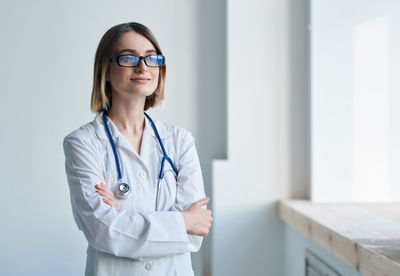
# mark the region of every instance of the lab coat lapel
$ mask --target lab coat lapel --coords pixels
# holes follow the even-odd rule
[[[145,123],[146,123],[145,130],[143,134],[141,149],[141,153],[140,155],[143,161],[148,166],[154,167],[158,170],[161,163],[162,158],[163,154],[161,147],[154,130],[150,121],[146,116]],[[169,135],[166,125],[155,120],[153,120],[155,124],[161,139],[165,146],[165,142]],[[167,150],[168,153],[168,149]]]
[[[139,157],[139,156],[135,149],[133,147],[125,136],[119,131],[117,127],[112,120],[108,119],[108,125],[111,133],[113,137],[115,143],[117,147],[121,147],[126,149],[136,156],[138,159]]]
[[[140,160],[141,162],[141,159],[139,155],[133,147],[128,140],[118,129],[114,122],[108,118],[107,120],[109,129],[112,137],[117,148],[123,148],[127,150],[136,157],[136,159]],[[110,141],[106,131],[105,128],[103,120],[103,113],[99,113],[96,117],[94,121],[94,125],[98,136],[100,140],[106,140],[107,143],[110,143]]]
[[[140,157],[144,163],[148,166],[152,164],[152,158],[154,154],[154,150],[156,147],[157,139],[156,141],[154,131],[149,120],[145,116],[145,126],[141,143],[140,153]]]

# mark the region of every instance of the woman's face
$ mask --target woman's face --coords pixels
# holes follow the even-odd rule
[[[116,62],[111,62],[108,73],[106,77],[106,80],[110,81],[113,97],[115,93],[124,98],[130,98],[139,96],[144,98],[152,94],[157,89],[159,74],[159,67],[148,67],[142,59],[137,67],[120,67]],[[155,49],[151,42],[146,37],[133,31],[128,31],[121,36],[117,50],[116,56],[121,55],[128,55],[145,56],[157,54]]]

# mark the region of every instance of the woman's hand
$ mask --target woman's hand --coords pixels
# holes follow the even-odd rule
[[[211,210],[200,208],[205,205],[209,202],[209,198],[207,197],[196,202],[191,205],[186,211],[182,212],[186,228],[187,233],[189,234],[201,236],[206,236],[208,235],[212,220],[211,214]]]
[[[113,193],[108,189],[108,186],[103,183],[99,183],[101,184],[96,185],[97,193],[99,193],[102,197],[103,195],[103,201],[111,206],[114,206],[117,211],[119,211],[119,207],[117,203]]]

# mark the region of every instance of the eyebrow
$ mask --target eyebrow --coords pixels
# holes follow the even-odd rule
[[[129,52],[134,53],[138,52],[134,49],[123,49],[119,51],[118,50],[117,55],[123,52]],[[146,50],[145,53],[152,53],[152,52],[156,53],[156,50],[152,49],[148,49],[150,50]]]

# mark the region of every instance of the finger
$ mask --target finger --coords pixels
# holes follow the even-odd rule
[[[102,186],[96,185],[96,187],[95,185],[96,189],[101,190],[110,194],[111,196],[113,194],[108,188],[107,186]]]
[[[112,206],[116,206],[116,203],[114,201],[109,199],[110,198],[103,198],[103,201],[108,204]]]
[[[100,190],[102,191],[106,194],[111,198],[115,197],[114,196],[112,192],[107,189],[102,189],[104,190]]]
[[[201,235],[203,236],[207,236],[209,233],[209,229],[207,228],[203,228],[202,231]]]
[[[101,183],[101,187],[106,190],[109,191],[110,191],[109,187],[103,183]]]
[[[103,198],[102,200],[107,204],[112,206],[113,205],[111,201],[107,198]]]
[[[94,188],[104,190],[104,186],[100,185],[102,184],[98,184],[94,186],[96,187]]]
[[[111,200],[114,200],[114,198],[113,194],[109,193],[108,193],[105,191],[99,190],[98,192],[99,194],[108,198]]]
[[[200,207],[205,205],[209,202],[210,198],[209,197],[205,197],[207,198],[204,198],[196,202],[195,204]]]
[[[106,198],[103,198],[103,201],[107,204],[114,207],[118,212],[120,208],[119,207],[114,201],[111,201]]]
[[[106,198],[108,198],[108,196],[105,192],[104,194],[104,191],[99,190],[98,193],[100,195]]]

